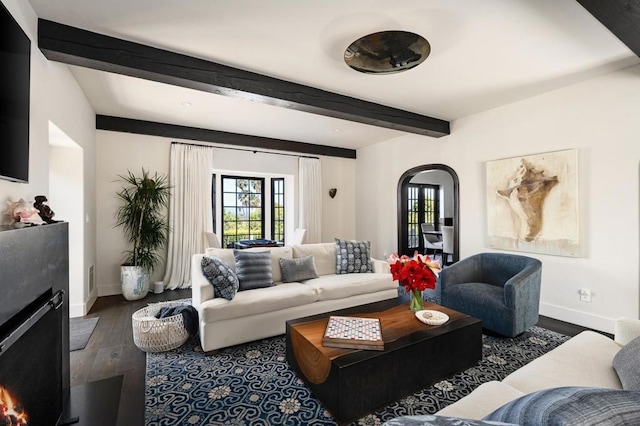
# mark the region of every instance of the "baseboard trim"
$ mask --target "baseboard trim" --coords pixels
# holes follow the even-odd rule
[[[97,287],[98,293],[98,297],[115,295],[122,294],[122,289],[120,284],[115,284],[117,285],[103,286],[99,286]]]
[[[97,299],[97,296],[95,295],[96,291],[94,290],[93,294],[92,294],[87,302],[81,304],[71,305],[70,304],[69,315],[72,318],[78,317],[82,317],[88,314],[91,308]]]
[[[610,318],[585,312],[545,303],[541,303],[539,313],[544,316],[578,325],[596,330],[603,331],[607,333],[614,333],[615,323],[616,318]]]
[[[70,305],[69,310],[69,317],[72,318],[81,317],[85,315],[85,304],[80,304],[76,305]]]

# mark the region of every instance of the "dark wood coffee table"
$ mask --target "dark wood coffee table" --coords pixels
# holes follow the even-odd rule
[[[425,309],[441,310],[450,317],[448,322],[440,326],[432,326],[421,323],[409,310],[408,304],[393,299],[313,316],[286,321],[286,357],[289,364],[336,420],[341,423],[357,419],[404,396],[442,380],[475,365],[482,358],[482,332],[480,320],[438,305],[425,302]],[[385,351],[331,348],[322,346],[322,338],[330,315],[339,316],[352,316],[380,318]]]

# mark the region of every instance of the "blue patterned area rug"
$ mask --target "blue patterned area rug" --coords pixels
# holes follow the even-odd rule
[[[202,352],[197,339],[192,339],[180,348],[169,352],[147,355],[145,402],[145,422],[146,426],[159,425],[337,425],[332,417],[314,397],[289,367],[285,359],[285,342],[284,335],[224,349],[209,357]],[[356,421],[352,425],[379,425],[386,420],[403,415],[431,414],[465,396],[482,383],[493,380],[500,380],[517,369],[566,341],[569,337],[538,327],[534,327],[515,338],[483,337],[483,358],[479,364],[463,372],[395,402]]]

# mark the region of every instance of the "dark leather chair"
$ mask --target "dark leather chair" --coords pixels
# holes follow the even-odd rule
[[[484,328],[505,336],[513,337],[523,332],[538,322],[542,264],[539,260],[525,256],[496,253],[481,253],[464,259],[442,270],[440,275],[441,305],[480,319]]]

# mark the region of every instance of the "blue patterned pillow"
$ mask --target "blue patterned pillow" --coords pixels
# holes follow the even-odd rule
[[[581,387],[561,387],[535,392],[521,397],[504,405],[482,419],[485,420],[509,422],[518,424],[545,425],[603,425],[612,426],[635,425],[640,424],[640,392],[603,388]]]
[[[335,238],[336,248],[336,274],[361,273],[365,273],[372,272],[372,266],[370,258],[370,241],[356,241],[342,240]]]
[[[203,274],[212,285],[214,288],[216,294],[228,300],[232,300],[235,296],[239,288],[239,281],[236,275],[229,265],[221,259],[214,257],[203,256],[201,264]]]
[[[264,251],[234,250],[234,254],[236,271],[239,281],[239,291],[273,286],[271,256],[269,251]]]

